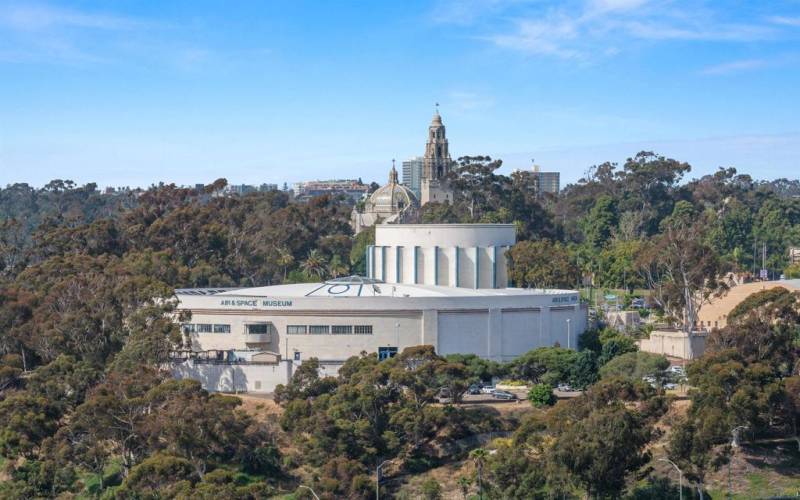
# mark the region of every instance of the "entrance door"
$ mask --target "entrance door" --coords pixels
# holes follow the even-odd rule
[[[397,347],[379,347],[378,354],[379,360],[383,360],[391,358],[397,355],[398,349]]]

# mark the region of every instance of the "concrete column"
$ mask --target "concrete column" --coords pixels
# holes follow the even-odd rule
[[[497,288],[497,246],[492,246],[491,257],[492,262],[491,285],[492,288],[495,289]]]
[[[418,261],[419,247],[414,245],[413,250],[413,281],[412,279],[413,284],[417,284],[418,282]]]
[[[434,270],[434,285],[439,285],[439,247],[434,245],[433,253],[434,252],[433,258],[434,264],[433,262]]]
[[[473,288],[479,288],[480,280],[480,265],[479,261],[480,257],[479,251],[479,247],[474,247],[474,281]]]
[[[454,266],[453,270],[454,278],[454,286],[459,288],[459,282],[460,276],[459,278],[460,266],[460,251],[458,246],[454,246]]]
[[[554,341],[553,328],[551,322],[551,316],[550,312],[549,305],[545,304],[541,309],[541,323],[543,330],[542,339],[543,337],[544,346],[553,346]]]
[[[381,280],[385,282],[387,281],[386,278],[386,246],[381,246]]]
[[[498,308],[491,308],[489,310],[487,326],[488,331],[487,336],[487,355],[488,359],[496,361],[502,361],[502,338],[503,334],[502,329],[502,311]]]
[[[435,347],[437,353],[439,352],[438,339],[438,310],[422,310],[422,328],[420,342],[421,345],[431,345]]]
[[[374,278],[374,271],[375,271],[374,267],[375,247],[372,245],[367,246],[366,273],[369,278]]]
[[[403,247],[398,245],[395,249],[395,279],[396,283],[402,283],[401,269],[402,251]]]

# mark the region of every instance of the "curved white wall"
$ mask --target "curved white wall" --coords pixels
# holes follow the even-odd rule
[[[389,283],[418,284],[470,288],[505,288],[508,280],[505,252],[515,243],[515,228],[513,224],[437,224],[401,225],[388,224],[376,226],[376,244],[367,248],[367,276]]]

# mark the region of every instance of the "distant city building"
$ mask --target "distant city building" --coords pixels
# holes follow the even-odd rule
[[[237,185],[232,184],[225,187],[224,192],[225,195],[244,195],[257,192],[266,192],[278,190],[278,184],[263,183],[259,186],[249,185],[245,184]],[[201,191],[205,187],[201,184],[196,185],[196,190]]]
[[[230,185],[226,186],[225,190],[226,194],[230,194],[243,195],[250,193],[257,192],[257,187],[250,185],[242,184],[240,185]]]
[[[293,190],[295,199],[302,202],[307,201],[313,197],[327,194],[334,195],[344,195],[353,203],[360,201],[369,191],[369,186],[360,182],[359,180],[347,179],[338,179],[336,180],[322,180],[298,182],[293,184]]]
[[[560,189],[560,172],[542,172],[539,165],[533,165],[533,174],[537,182],[537,194],[540,195],[544,193],[558,194]]]
[[[449,153],[449,147],[445,129],[440,115],[437,108],[428,132],[428,139],[423,160],[423,169],[421,181],[421,193],[420,197],[421,205],[431,202],[453,202],[453,195],[446,178],[453,166],[453,162]]]
[[[423,170],[423,165],[424,161],[423,157],[418,156],[412,157],[402,162],[402,184],[409,188],[419,200],[421,196],[421,182]]]

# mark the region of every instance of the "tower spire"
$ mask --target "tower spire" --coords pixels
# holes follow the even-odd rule
[[[395,159],[392,159],[392,168],[390,172],[389,179],[389,183],[392,184],[398,184],[398,175],[395,166]]]

